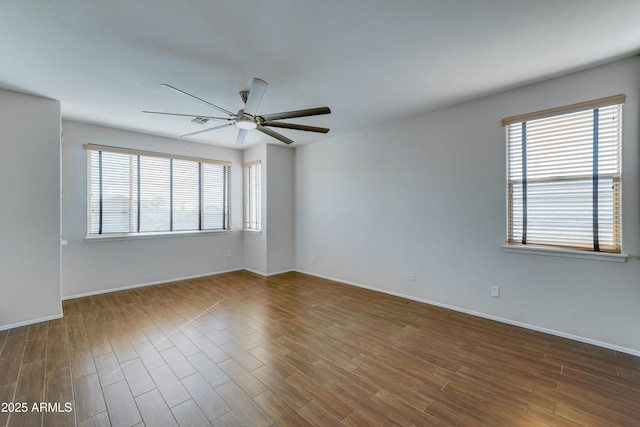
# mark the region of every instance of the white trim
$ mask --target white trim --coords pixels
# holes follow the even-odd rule
[[[237,230],[226,229],[228,230],[199,230],[181,231],[159,232],[133,233],[98,235],[87,236],[84,238],[84,242],[91,243],[103,241],[126,240],[147,239],[158,238],[175,237],[198,236],[229,233]]]
[[[574,250],[568,249],[521,245],[511,245],[505,244],[501,246],[505,252],[527,254],[553,256],[603,261],[624,263],[628,257],[628,254],[622,254]]]
[[[297,270],[293,269],[288,269],[290,270],[284,270],[276,272],[267,273],[266,277],[277,275],[291,272],[295,272]]]
[[[244,268],[235,268],[237,269],[232,269],[215,272],[212,272],[194,275],[176,278],[167,279],[163,280],[125,286],[103,290],[94,291],[86,293],[62,296],[62,301],[67,300],[103,294],[144,287],[181,281],[209,276],[213,276],[232,272],[244,270]]]
[[[242,268],[247,271],[264,277],[268,277],[281,274],[292,272],[296,272],[298,270],[292,269],[275,272],[269,273],[265,273],[245,267],[246,268]]]
[[[0,325],[0,331],[29,325],[44,322],[58,319],[63,318],[63,313],[59,314],[35,319],[32,319],[16,323],[5,325]]]
[[[264,277],[268,277],[267,274],[257,270],[251,269],[246,267],[242,268],[247,271]]]
[[[556,336],[569,339],[580,342],[601,347],[635,356],[640,356],[640,350],[636,350],[571,334],[566,333],[538,326],[512,320],[446,304],[441,303],[396,292],[386,290],[340,279],[300,270],[295,270],[297,272],[341,283],[366,289],[391,295],[459,312],[507,324]]]
[[[190,161],[204,163],[211,163],[231,167],[233,162],[227,161],[223,161],[204,158],[187,156],[176,154],[140,150],[120,147],[107,146],[89,143],[83,145],[83,148],[88,151],[99,151],[117,153],[132,155],[139,155],[143,156],[165,158]]]

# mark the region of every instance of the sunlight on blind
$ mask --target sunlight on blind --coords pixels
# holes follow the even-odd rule
[[[616,252],[621,252],[620,210],[621,128],[621,103],[575,112],[521,122],[510,123],[507,127],[507,192],[508,210],[507,239],[509,244],[547,245],[586,250]]]

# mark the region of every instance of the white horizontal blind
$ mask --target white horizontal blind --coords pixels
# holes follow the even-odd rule
[[[230,171],[229,167],[218,164],[210,163],[202,163],[202,210],[203,214],[202,229],[229,229],[229,185]]]
[[[261,164],[259,160],[254,162],[246,163],[244,166],[244,229],[249,230],[261,230]]]
[[[91,151],[88,158],[89,166],[89,234],[103,234],[128,232],[130,227],[131,191],[131,165],[129,156],[125,156],[117,153]]]
[[[171,231],[171,184],[170,165],[171,159],[161,158],[146,156],[138,156],[139,164],[139,199],[138,203],[139,211],[139,227],[138,232],[162,232]]]
[[[178,160],[174,159],[172,162],[173,193],[172,204],[172,231],[199,230],[199,205],[200,171],[200,164],[192,161]]]
[[[514,245],[541,245],[576,249],[619,253],[621,249],[621,184],[621,124],[622,104],[592,106],[587,109],[507,124],[507,243]]]
[[[136,154],[130,150],[117,149],[109,150],[110,147],[84,146],[88,151],[88,235],[99,235],[198,230],[220,230],[229,228],[229,186],[230,164],[223,162],[196,161],[182,157],[174,159],[167,155],[144,152]]]

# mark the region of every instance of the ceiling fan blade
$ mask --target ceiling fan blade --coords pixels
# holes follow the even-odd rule
[[[250,87],[248,97],[245,105],[244,112],[252,116],[255,116],[258,108],[268,85],[264,80],[258,78],[254,78]]]
[[[258,130],[276,139],[277,139],[286,144],[290,144],[294,143],[294,141],[288,138],[283,135],[268,128],[259,126],[257,129]]]
[[[196,118],[197,117],[210,119],[215,120],[232,120],[231,118],[225,117],[218,117],[202,115],[187,114],[175,113],[166,112],[146,111],[142,111],[143,113],[152,114],[166,115],[179,116]]]
[[[305,125],[272,121],[266,121],[261,123],[262,126],[267,126],[274,127],[291,129],[304,131],[308,131],[322,133],[329,133],[329,128],[318,127]]]
[[[239,129],[239,130],[236,141],[236,145],[240,145],[244,143],[248,130],[246,129]]]
[[[230,116],[235,116],[235,114],[223,108],[213,104],[200,98],[186,92],[170,85],[168,84],[163,84],[159,85],[177,92],[188,96],[198,101],[216,109],[219,111],[224,113]]]
[[[222,125],[217,126],[205,129],[190,133],[182,135],[179,136],[181,137],[186,137],[195,135],[207,132],[212,131],[230,126],[234,124],[234,122],[229,122],[231,123],[226,123]]]
[[[265,121],[278,120],[282,119],[302,117],[318,115],[329,114],[332,112],[328,107],[320,107],[318,108],[308,109],[277,113],[261,115],[262,119]]]

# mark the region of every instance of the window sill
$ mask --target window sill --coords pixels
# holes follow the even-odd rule
[[[133,240],[145,239],[166,238],[180,237],[193,236],[199,236],[215,234],[228,233],[232,232],[234,230],[209,230],[201,231],[196,231],[165,232],[134,233],[116,234],[93,236],[86,236],[84,240],[86,242],[114,241],[123,240]]]
[[[535,246],[530,246],[510,245],[504,244],[502,247],[505,252],[552,256],[553,256],[604,261],[615,262],[625,262],[628,256],[627,254],[620,254],[600,252],[591,252],[558,248],[550,248]]]
[[[262,230],[248,229],[244,229],[243,232],[251,234],[262,234]]]

